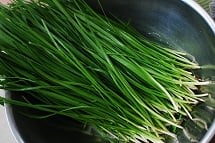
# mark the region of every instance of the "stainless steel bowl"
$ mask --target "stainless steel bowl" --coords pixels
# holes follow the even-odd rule
[[[196,61],[201,65],[206,65],[208,64],[215,65],[215,25],[213,21],[205,11],[197,4],[191,0],[100,0],[101,3],[106,14],[111,17],[117,17],[126,22],[130,22],[135,27],[145,36],[168,43],[178,50],[185,51],[193,55]],[[42,120],[32,119],[25,117],[18,113],[21,110],[27,110],[22,108],[7,106],[7,114],[9,123],[18,143],[57,143],[61,142],[66,143],[70,143],[74,142],[79,143],[90,143],[103,142],[96,135],[96,131],[89,127],[82,131],[82,125],[70,119],[59,117],[55,117]],[[208,98],[206,103],[197,106],[193,115],[196,118],[205,121],[204,127],[199,127],[199,123],[189,120],[184,123],[185,130],[178,133],[178,137],[178,142],[185,143],[189,143],[194,141],[204,143],[208,143],[215,134],[215,111],[213,107],[215,103],[213,100],[215,96],[215,87],[212,85],[204,90],[211,94],[211,99]],[[209,69],[210,70],[202,70],[198,73],[204,78],[214,80],[215,72]],[[96,0],[86,0],[95,10],[102,13],[100,8]],[[13,98],[15,93],[6,92],[6,96]],[[177,141],[171,139],[166,142],[176,143]],[[206,125],[209,129],[205,129]]]

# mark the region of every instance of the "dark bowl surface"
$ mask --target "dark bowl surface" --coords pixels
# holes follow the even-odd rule
[[[126,22],[130,22],[136,29],[146,36],[171,45],[176,49],[187,52],[194,56],[196,61],[201,65],[215,65],[215,26],[212,20],[201,7],[191,0],[100,0],[102,6],[107,16],[113,17],[117,17]],[[9,121],[12,129],[19,143],[105,143],[97,135],[96,131],[92,127],[87,127],[72,120],[64,117],[54,116],[47,119],[32,119],[24,116],[17,111],[26,110],[19,107],[11,107],[7,107]],[[206,103],[199,105],[193,114],[196,118],[205,120],[209,130],[199,127],[197,123],[188,120],[184,125],[185,128],[190,135],[188,137],[183,131],[177,135],[180,143],[190,143],[193,141],[208,143],[215,131],[215,127],[212,125],[215,115],[215,111],[213,107],[215,104],[213,100],[215,92],[215,88],[213,85],[204,90],[210,93],[212,98]],[[199,74],[204,78],[214,80],[214,70],[201,70]],[[102,13],[101,9],[96,0],[86,0],[95,10]],[[14,98],[14,93],[9,95]],[[172,143],[177,141],[168,141]]]

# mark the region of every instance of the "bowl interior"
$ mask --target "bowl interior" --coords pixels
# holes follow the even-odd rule
[[[29,115],[47,115],[47,113],[43,113],[43,112],[32,109],[22,107],[18,106],[14,106],[8,105],[6,111],[7,109],[7,115],[10,123],[9,123],[12,130],[16,138],[18,143],[61,143],[59,142],[68,143],[78,141],[78,143],[105,143],[99,136],[98,132],[93,128],[93,127],[82,124],[70,118],[57,115],[51,116],[47,118],[39,119],[26,116],[26,112]],[[28,97],[26,93],[18,92],[5,92],[6,96],[12,99],[22,101],[24,96]]]
[[[209,17],[197,4],[190,0],[178,1],[180,0],[100,0],[102,6],[107,16],[113,17],[117,17],[126,22],[130,22],[136,29],[146,36],[171,45],[176,49],[186,52],[194,56],[192,60],[196,60],[201,65],[215,65],[215,25],[210,23],[212,21]],[[96,132],[93,128],[87,127],[83,128],[84,126],[68,118],[55,116],[47,119],[32,119],[25,117],[18,113],[18,110],[24,110],[17,107],[10,107],[12,110],[9,116],[14,119],[14,124],[16,128],[12,129],[17,131],[25,143],[60,143],[58,142],[69,143],[73,142],[80,143],[94,143],[105,142],[96,136]],[[207,104],[203,104],[199,108],[206,113],[207,111],[210,119],[207,123],[209,127],[213,120],[214,114],[214,110],[204,109],[209,106]],[[215,73],[211,68],[206,70],[201,70],[200,73],[202,77],[213,80]],[[96,0],[86,0],[97,11],[102,13],[101,9]],[[200,140],[205,134],[206,130],[202,130],[194,134],[199,137],[195,140]],[[213,85],[209,88],[205,89],[213,95],[215,92]],[[185,143],[186,138],[188,142],[192,139],[188,139],[182,135],[178,137]],[[187,122],[188,126],[192,126],[192,123]],[[195,129],[198,126],[193,125]],[[11,94],[12,98],[16,97]],[[196,134],[201,134],[200,136]]]

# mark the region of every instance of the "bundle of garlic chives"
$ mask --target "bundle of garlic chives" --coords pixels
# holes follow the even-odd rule
[[[86,124],[96,127],[104,137],[123,142],[130,142],[149,141],[157,143],[162,143],[165,135],[175,136],[171,128],[182,128],[180,125],[186,115],[191,117],[190,112],[193,106],[202,100],[201,96],[206,94],[196,95],[192,89],[196,89],[196,85],[204,85],[209,83],[200,81],[193,75],[192,70],[198,69],[199,65],[189,60],[185,53],[169,49],[164,45],[149,40],[128,26],[118,23],[94,12],[84,1],[80,0],[63,1],[57,0],[41,0],[38,2],[24,2],[21,0],[16,0],[8,7],[0,5],[0,62],[1,88],[7,90],[25,92],[38,101],[38,103],[33,103],[26,99],[26,102],[17,101],[4,98],[0,98],[1,103],[8,103],[40,110],[48,112],[46,117],[57,114],[70,117]]]

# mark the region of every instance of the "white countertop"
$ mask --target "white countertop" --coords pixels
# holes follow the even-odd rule
[[[16,143],[15,139],[12,134],[12,132],[11,132],[7,121],[4,107],[0,105],[0,143]],[[3,92],[1,90],[0,92],[0,96],[1,96]]]

